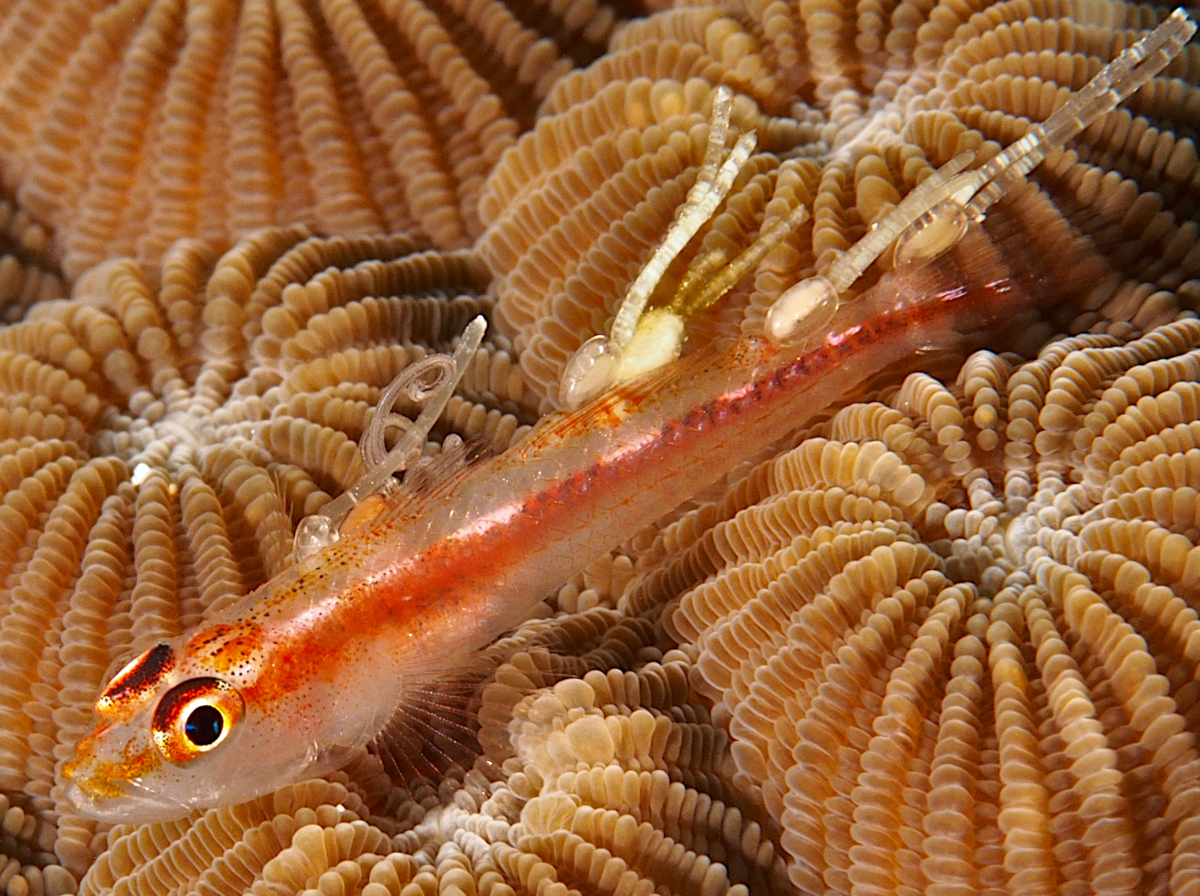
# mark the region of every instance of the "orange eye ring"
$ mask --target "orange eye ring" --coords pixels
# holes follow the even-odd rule
[[[152,735],[159,752],[167,759],[174,762],[186,762],[203,753],[213,750],[223,742],[243,715],[244,704],[237,690],[224,681],[214,678],[196,678],[179,684],[163,695],[154,712]]]

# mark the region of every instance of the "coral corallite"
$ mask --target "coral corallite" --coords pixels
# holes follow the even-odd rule
[[[79,816],[54,777],[90,725],[96,689],[129,656],[202,620],[291,562],[294,527],[361,474],[357,444],[384,386],[409,364],[453,346],[467,319],[487,315],[490,333],[424,451],[436,455],[451,434],[507,448],[552,407],[566,359],[609,320],[698,176],[718,84],[735,91],[730,127],[759,141],[724,202],[664,273],[658,302],[698,259],[731,259],[798,202],[813,213],[689,331],[689,347],[758,331],[779,292],[838,257],[944,162],[967,150],[986,160],[1041,121],[1169,10],[1116,0],[968,2],[397,0],[20,0],[0,8],[0,309],[0,523],[0,892],[5,896],[225,894],[356,896],[974,894],[1200,894],[1200,331],[1200,47],[1194,42],[1144,89],[1050,156],[991,216],[1016,230],[1069,232],[1088,281],[1077,296],[1052,296],[1015,341],[878,387],[818,419],[584,569],[485,654],[468,704],[477,751],[407,770],[365,752],[338,773],[176,822],[111,828]],[[845,296],[850,302],[893,263],[887,254]]]
[[[756,794],[780,825],[791,879],[803,892],[1169,892],[1192,892],[1200,883],[1200,762],[1195,743],[1198,703],[1195,594],[1200,582],[1196,477],[1200,462],[1200,323],[1186,319],[1124,345],[1108,337],[1080,337],[1053,343],[1029,364],[989,353],[974,355],[951,384],[914,374],[885,402],[847,406],[790,451],[757,468],[732,495],[674,525],[687,533],[685,545],[667,531],[673,554],[648,568],[626,597],[640,607],[669,595],[663,625],[692,659],[695,687],[715,702],[714,720],[729,725],[735,785]]]

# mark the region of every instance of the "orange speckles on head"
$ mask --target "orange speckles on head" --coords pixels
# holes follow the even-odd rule
[[[237,635],[224,642],[211,656],[211,664],[213,671],[219,674],[230,674],[249,671],[256,659],[261,646],[261,636],[256,630]]]
[[[187,642],[186,653],[200,660],[212,673],[224,675],[250,672],[262,647],[262,636],[260,627],[247,621],[236,625],[220,624],[200,631]]]
[[[124,751],[125,755],[123,761],[111,763],[110,776],[118,780],[132,781],[141,778],[160,767],[161,760],[156,751],[148,745],[140,748],[135,747],[135,741],[131,739]]]
[[[260,660],[260,674],[241,686],[242,697],[259,712],[272,713],[284,705],[295,706],[295,695],[307,692],[315,682],[331,682],[342,675],[356,642],[380,632],[387,614],[386,602],[381,601],[373,586],[360,582],[342,589],[337,601],[328,601],[284,625],[268,628],[263,636],[262,657],[269,656],[269,661]]]
[[[333,664],[329,662],[332,652],[327,646],[315,640],[299,639],[272,662],[268,673],[257,678],[253,684],[243,690],[244,699],[262,712],[272,712],[297,694],[305,691],[315,678],[321,675],[321,670],[331,668]]]
[[[61,775],[63,780],[68,782],[75,779],[82,765],[82,758],[77,758],[64,763],[61,769]],[[92,738],[84,738],[85,741]],[[78,755],[78,747],[77,749],[77,757]],[[83,741],[79,743],[82,745]]]
[[[97,773],[92,775],[78,778],[75,782],[80,789],[89,797],[95,800],[117,799],[124,795],[124,790],[112,780]]]
[[[203,652],[214,644],[218,643],[230,634],[235,631],[235,626],[224,624],[218,624],[199,631],[187,642],[185,649],[186,654],[195,654]]]
[[[89,762],[94,755],[95,735],[82,739],[76,749],[76,759],[64,764],[62,771],[63,778],[74,783],[88,796],[96,800],[116,799],[124,796],[125,792],[118,782],[133,782],[151,773],[160,767],[161,760],[156,751],[147,744],[138,745],[137,738],[132,738],[126,743],[120,760]]]
[[[95,756],[97,738],[104,734],[107,728],[100,728],[95,732],[81,739],[75,747],[75,758],[63,764],[61,774],[64,780],[69,781],[75,780],[84,766]]]

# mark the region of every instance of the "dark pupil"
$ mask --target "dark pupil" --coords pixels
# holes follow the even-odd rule
[[[221,713],[214,707],[210,705],[201,705],[192,711],[187,718],[184,725],[185,735],[192,744],[199,747],[208,746],[216,742],[221,735],[224,723]]]

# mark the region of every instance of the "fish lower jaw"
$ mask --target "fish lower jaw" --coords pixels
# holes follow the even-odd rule
[[[66,796],[85,817],[113,824],[159,822],[177,820],[186,816],[194,810],[190,807],[140,790],[134,785],[114,785],[121,789],[120,795],[104,796],[89,794],[94,788],[72,781],[66,785]]]

